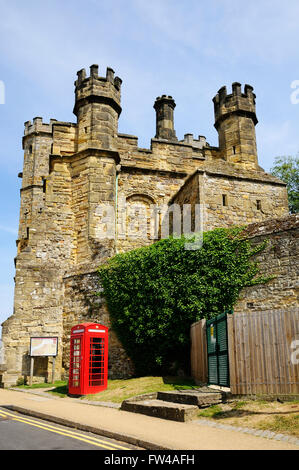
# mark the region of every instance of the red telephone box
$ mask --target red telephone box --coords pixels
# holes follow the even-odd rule
[[[74,326],[71,330],[70,355],[69,388],[69,394],[78,395],[83,395],[96,393],[107,388],[108,364],[108,328],[100,324],[90,323],[84,323]]]

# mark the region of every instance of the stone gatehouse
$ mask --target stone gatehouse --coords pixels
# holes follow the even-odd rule
[[[84,68],[76,74],[74,114],[77,122],[63,122],[53,119],[45,124],[40,116],[26,122],[23,139],[24,161],[21,177],[19,233],[17,243],[14,307],[13,315],[3,323],[2,336],[5,354],[5,363],[0,374],[3,386],[14,385],[19,378],[29,376],[29,345],[31,336],[59,336],[59,352],[56,362],[56,379],[60,378],[68,366],[68,345],[71,326],[81,322],[94,320],[109,327],[109,315],[104,303],[94,293],[97,286],[96,268],[115,253],[155,242],[161,235],[161,224],[167,207],[171,204],[200,204],[204,209],[203,230],[257,222],[270,218],[288,215],[286,184],[265,172],[258,164],[255,129],[257,122],[254,93],[252,86],[233,83],[231,93],[223,86],[213,99],[215,115],[215,126],[219,135],[219,146],[210,146],[204,137],[186,134],[182,140],[177,137],[174,125],[175,100],[170,96],[163,95],[155,99],[156,133],[148,149],[139,148],[137,136],[118,133],[118,119],[121,112],[121,92],[122,80],[108,67],[105,76],[99,76],[98,65],[92,65],[88,77]],[[114,333],[110,330],[109,349],[109,377],[126,377],[132,374],[133,366]],[[35,380],[46,379],[51,373],[51,361],[46,359],[35,362]],[[124,225],[110,216],[108,206],[118,211],[118,201],[125,201]],[[156,210],[153,218],[152,207]]]

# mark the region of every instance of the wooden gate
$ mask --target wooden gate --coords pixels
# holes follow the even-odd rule
[[[206,322],[207,345],[208,363],[208,384],[229,387],[229,370],[228,345],[227,322],[227,314],[224,313]]]

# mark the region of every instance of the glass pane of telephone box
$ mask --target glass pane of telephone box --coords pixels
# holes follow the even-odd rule
[[[95,337],[90,339],[90,347],[89,370],[89,386],[98,386],[104,384],[104,338],[99,338]]]

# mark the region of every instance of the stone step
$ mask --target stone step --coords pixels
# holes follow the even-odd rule
[[[12,386],[16,385],[19,375],[17,374],[8,374],[5,372],[2,374],[0,374],[0,388],[8,388]]]
[[[176,421],[183,422],[190,420],[196,417],[198,413],[198,406],[175,403],[170,402],[156,399],[140,400],[135,400],[130,399],[124,401],[121,406],[121,409],[127,411],[144,414],[150,416]]]
[[[168,391],[158,392],[157,396],[158,400],[161,400],[176,403],[189,405],[193,405],[199,407],[207,407],[212,405],[222,403],[222,394],[215,392],[207,392],[209,393],[194,391],[195,390],[185,391]]]

